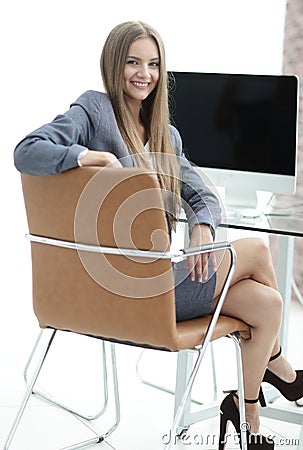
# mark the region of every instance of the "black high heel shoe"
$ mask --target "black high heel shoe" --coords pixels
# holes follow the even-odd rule
[[[226,396],[221,404],[220,410],[221,414],[220,419],[220,427],[219,446],[219,450],[224,450],[226,443],[226,436],[227,422],[231,421],[238,435],[240,440],[240,445],[242,449],[242,443],[240,427],[240,416],[239,411],[234,401],[233,397],[237,397],[236,392],[232,392]],[[270,450],[274,449],[274,441],[260,434],[251,434],[247,429],[246,434],[247,446],[248,450]],[[245,403],[257,403],[260,398],[253,400],[249,400],[245,399]]]
[[[264,382],[267,382],[276,387],[285,398],[290,401],[295,401],[303,397],[303,370],[296,370],[296,379],[292,382],[287,382],[283,380],[268,369],[266,369],[263,379]],[[272,361],[278,358],[281,354],[281,347],[279,352],[271,357],[269,361]]]

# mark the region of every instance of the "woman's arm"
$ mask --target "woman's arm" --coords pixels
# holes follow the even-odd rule
[[[80,96],[76,102],[72,104],[69,110],[63,114],[56,117],[53,122],[44,125],[27,136],[17,145],[14,154],[15,166],[20,172],[35,175],[56,174],[79,166],[78,157],[86,148],[90,151],[80,160],[81,165],[105,165],[118,162],[116,158],[111,152],[111,144],[107,136],[102,136],[108,133],[113,135],[112,128],[114,129],[113,118],[110,122],[111,114],[111,103],[105,94],[89,91]],[[99,148],[89,148],[92,141]],[[98,139],[92,140],[98,131]],[[104,125],[100,132],[100,125]],[[102,153],[101,149],[108,150]]]
[[[83,129],[88,121],[84,111],[78,111],[79,122],[75,121],[68,112],[55,118],[53,122],[42,126],[25,137],[17,146],[14,153],[14,158],[15,166],[20,172],[35,175],[56,174],[78,166],[78,156],[86,147],[86,134],[79,124],[83,124]]]

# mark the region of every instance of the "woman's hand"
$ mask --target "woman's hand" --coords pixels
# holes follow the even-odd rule
[[[190,278],[193,282],[195,280],[201,282],[208,279],[208,258],[210,258],[214,270],[216,270],[216,262],[214,253],[204,253],[197,255],[188,257],[185,267],[190,270]],[[189,245],[191,247],[199,246],[213,243],[213,239],[212,234],[210,228],[207,224],[198,224],[200,225],[195,225],[192,231],[191,237]]]
[[[116,156],[109,152],[97,151],[89,150],[86,155],[82,158],[81,159],[81,165],[84,166],[108,166],[117,168],[121,168],[122,166],[118,159],[117,160]]]

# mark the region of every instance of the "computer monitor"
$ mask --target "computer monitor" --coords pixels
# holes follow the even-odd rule
[[[225,190],[225,204],[227,209],[242,208],[257,208],[257,191],[285,194],[295,193],[296,185],[297,121],[298,99],[298,78],[293,75],[252,75],[211,73],[171,72],[169,102],[172,122],[178,129],[183,140],[185,153],[193,164],[201,168],[203,173],[211,180],[214,186],[223,186]]]

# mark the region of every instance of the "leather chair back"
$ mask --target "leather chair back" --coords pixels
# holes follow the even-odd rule
[[[180,346],[176,326],[172,267],[169,259],[149,259],[88,252],[32,242],[33,309],[42,328],[50,327],[126,342],[175,350]],[[71,242],[94,245],[131,248],[143,250],[156,250],[162,252],[169,250],[169,237],[161,193],[157,179],[154,175],[137,168],[124,169],[85,167],[71,170],[58,175],[36,176],[22,175],[22,184],[30,234]]]

